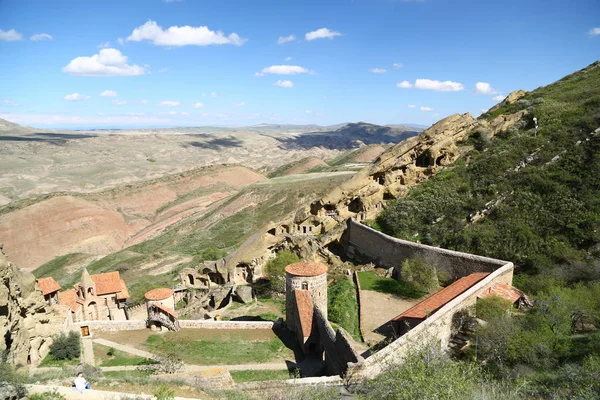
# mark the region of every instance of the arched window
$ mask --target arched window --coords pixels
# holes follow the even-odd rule
[[[304,281],[303,283],[302,281],[302,290],[308,290],[308,282]]]

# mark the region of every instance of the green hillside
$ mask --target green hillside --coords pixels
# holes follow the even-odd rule
[[[425,183],[413,188],[405,198],[390,203],[374,224],[383,231],[400,238],[467,252],[513,261],[516,266],[515,284],[531,295],[535,307],[523,315],[508,317],[502,313],[479,332],[477,351],[464,356],[482,365],[497,378],[523,379],[531,385],[524,393],[535,398],[598,398],[600,377],[600,269],[600,119],[600,61],[547,86],[536,89],[514,103],[484,114],[478,118],[489,120],[497,116],[527,109],[529,113],[516,128],[491,139],[482,132],[474,132],[464,145],[473,145],[473,150],[457,162]],[[577,392],[573,375],[592,377],[596,384]],[[539,120],[539,131],[534,128],[533,116]]]

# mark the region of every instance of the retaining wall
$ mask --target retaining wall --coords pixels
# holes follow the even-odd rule
[[[363,320],[364,320],[363,316],[362,305],[361,290],[360,281],[357,273],[356,270],[353,274],[353,278],[354,280],[357,293],[358,313],[359,313],[358,318],[359,316],[359,330],[361,337],[364,342],[364,336],[365,338],[363,327]]]
[[[348,363],[355,363],[362,362],[362,358],[353,348],[347,332],[343,328],[339,328],[337,334],[333,329],[331,325],[320,309],[315,308],[315,319],[319,334],[320,344],[324,347],[326,371],[327,375],[341,375],[345,374],[348,368]]]
[[[412,258],[419,258],[433,265],[439,270],[444,271],[448,274],[448,278],[453,281],[475,272],[493,272],[508,262],[435,247],[398,239],[391,237],[360,223],[349,220],[348,227],[343,236],[341,243],[350,257],[362,262],[373,262],[377,267],[394,268],[398,272],[403,261]]]
[[[193,329],[267,329],[271,330],[281,328],[281,321],[225,321],[203,320],[179,320],[179,324],[180,328]]]
[[[70,327],[71,330],[79,330],[83,326],[88,326],[91,333],[95,330],[104,331],[120,331],[135,330],[146,329],[146,320],[117,320],[111,321],[97,320],[95,321],[86,321],[74,322]]]
[[[432,344],[438,345],[444,350],[448,348],[449,341],[453,333],[453,318],[460,311],[467,310],[474,307],[479,294],[497,282],[511,284],[514,267],[513,263],[507,263],[448,303],[424,321],[378,352],[367,358],[362,362],[351,364],[348,373],[357,378],[371,378],[383,371],[391,365],[400,364],[407,355],[411,352]]]

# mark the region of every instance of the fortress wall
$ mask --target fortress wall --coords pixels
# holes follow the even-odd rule
[[[146,320],[95,320],[93,321],[86,321],[74,322],[70,327],[71,330],[78,330],[84,326],[88,326],[91,333],[95,330],[104,331],[118,331],[135,330],[146,329]]]
[[[325,362],[327,375],[342,375],[348,370],[348,363],[356,363],[362,361],[362,357],[353,349],[352,345],[347,333],[341,326],[336,334],[329,322],[320,309],[315,308],[315,322],[318,328],[320,343],[323,347],[325,354]]]
[[[281,321],[225,321],[203,320],[178,320],[181,329],[267,329],[271,330],[281,328]]]
[[[438,269],[446,272],[451,282],[475,272],[493,272],[508,262],[425,245],[404,240],[397,239],[375,230],[365,225],[349,220],[347,228],[342,239],[342,244],[349,256],[361,262],[373,262],[376,266],[386,268],[395,268],[398,272],[403,261],[412,258],[419,258],[433,265]]]
[[[363,361],[350,366],[349,373],[356,377],[372,378],[392,365],[401,363],[406,355],[413,351],[421,349],[431,344],[437,344],[443,349],[447,349],[450,338],[453,332],[453,318],[457,312],[474,307],[479,294],[497,282],[511,284],[514,266],[510,261],[496,270],[484,279],[451,301],[424,321],[378,352]]]

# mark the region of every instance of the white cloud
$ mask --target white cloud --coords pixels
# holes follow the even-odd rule
[[[496,101],[500,101],[504,100],[505,96],[501,95],[500,95],[493,97],[492,100]]]
[[[305,35],[305,39],[309,41],[317,39],[324,38],[332,39],[337,36],[341,36],[341,33],[334,31],[332,31],[327,28],[320,28],[320,29],[310,32],[306,33]]]
[[[205,105],[204,104],[200,102],[197,102],[193,104],[193,107],[196,108],[201,108]]]
[[[594,27],[588,31],[588,34],[591,36],[595,36],[600,35],[600,27]]]
[[[111,46],[110,42],[106,41],[108,42],[103,42],[98,45],[97,48],[101,49],[106,48],[112,47]]]
[[[257,72],[253,75],[256,76],[264,76],[265,74],[261,72]]]
[[[146,114],[143,112],[128,112],[130,113],[125,113],[125,115],[134,116],[142,116]]]
[[[123,100],[113,100],[112,103],[116,105],[126,105],[127,103],[127,101]]]
[[[246,104],[243,102],[233,102],[232,105],[238,107],[244,106]]]
[[[300,66],[286,65],[274,65],[272,66],[263,68],[259,73],[263,74],[269,74],[292,75],[306,73],[310,72],[305,68]]]
[[[181,103],[178,101],[173,101],[165,100],[160,103],[160,106],[173,107],[179,106]]]
[[[408,105],[408,108],[416,108],[416,105]]]
[[[189,115],[189,112],[181,112],[180,115],[185,116]]]
[[[491,84],[490,84],[486,82],[477,82],[475,85],[475,91],[477,94],[490,95],[497,94],[498,92],[492,88]]]
[[[312,111],[310,110],[306,110],[305,113],[308,114],[312,114]]]
[[[90,96],[88,95],[84,95],[77,93],[73,93],[64,96],[64,100],[73,101],[85,100],[90,98]]]
[[[463,84],[457,82],[449,81],[439,82],[441,81],[426,79],[416,79],[414,86],[416,89],[427,90],[439,91],[446,92],[460,91],[464,90]]]
[[[84,56],[75,58],[66,66],[61,70],[72,75],[89,76],[134,76],[146,74],[146,69],[137,65],[131,65],[127,64],[127,57],[122,55],[120,51],[113,48],[108,48],[99,50],[99,53],[89,57]]]
[[[433,111],[433,108],[425,106],[421,106],[420,109],[422,111]]]
[[[203,97],[207,97],[207,96],[215,98],[219,96],[218,95],[216,92],[212,92],[208,94],[204,93],[202,95]]]
[[[3,102],[3,104],[10,106],[19,106],[17,105],[19,104],[14,101],[8,99],[4,99]]]
[[[13,29],[11,29],[8,31],[4,31],[0,29],[0,41],[17,41],[22,40],[22,34],[18,32]]]
[[[38,33],[40,34],[35,34],[30,37],[30,40],[33,41],[37,41],[52,40],[53,38],[52,36],[46,33]]]
[[[286,57],[284,61],[286,61],[287,62],[292,60],[292,58],[293,57],[290,56]]]
[[[425,79],[416,79],[415,83],[413,84],[406,80],[401,82],[397,84],[397,87],[402,88],[413,88],[423,90],[429,90],[445,92],[449,92],[460,91],[464,90],[463,84],[457,82],[449,81],[445,81],[443,82],[435,80]]]
[[[147,104],[148,102],[148,100],[146,99],[144,99],[139,102],[142,104]]]
[[[117,96],[117,92],[112,90],[104,90],[100,95],[100,96],[105,97],[115,97]]]
[[[387,71],[386,69],[378,68],[373,68],[368,70],[373,73],[383,74],[381,73],[386,73]]]
[[[294,85],[292,81],[288,80],[279,80],[272,85],[277,86],[283,88],[292,88]]]
[[[231,44],[237,46],[243,45],[248,40],[242,38],[235,33],[226,36],[220,31],[212,31],[206,26],[193,27],[189,26],[172,26],[165,30],[154,21],[150,20],[144,24],[134,29],[132,33],[126,40],[139,42],[140,41],[147,40],[158,46],[177,46],[175,47],[190,45],[203,46],[214,45]]]
[[[401,63],[393,63],[393,67],[397,69],[399,69],[403,67],[403,64]]]
[[[297,40],[295,35],[290,35],[288,36],[280,36],[277,41],[277,44],[283,44]]]

